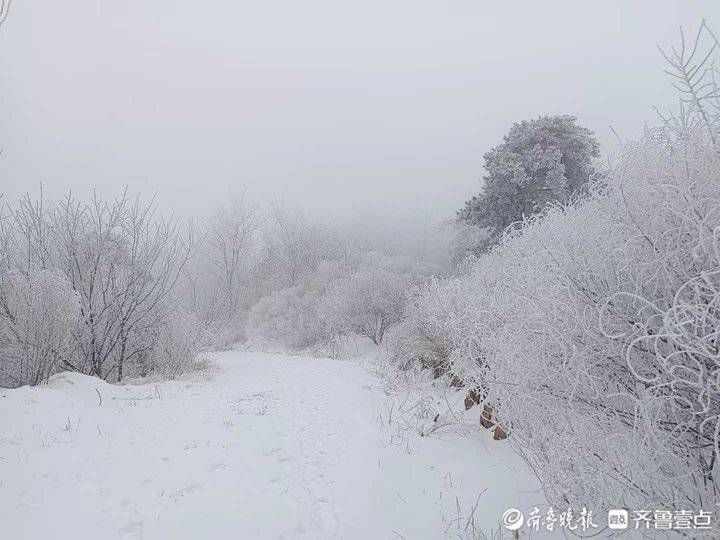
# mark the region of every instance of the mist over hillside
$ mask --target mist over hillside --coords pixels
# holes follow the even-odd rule
[[[182,538],[326,539],[715,538],[719,537],[720,369],[720,46],[720,5],[701,1],[449,3],[233,2],[0,2],[0,481],[0,539]]]

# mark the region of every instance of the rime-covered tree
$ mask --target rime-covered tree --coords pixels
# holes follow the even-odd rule
[[[191,226],[186,230],[179,219],[155,217],[155,202],[144,203],[125,194],[110,202],[95,194],[89,202],[83,202],[70,195],[56,203],[33,199],[29,194],[19,200],[0,224],[0,245],[10,253],[4,254],[0,268],[17,272],[26,277],[28,291],[43,290],[34,277],[37,272],[54,269],[69,285],[79,303],[81,324],[73,333],[74,340],[73,355],[54,354],[52,359],[60,363],[60,367],[107,379],[111,377],[123,380],[127,366],[153,350],[155,338],[174,310],[176,284],[184,267],[194,251],[194,237]],[[26,319],[44,324],[33,304],[21,299],[7,305],[28,306]],[[14,309],[5,309],[6,317],[12,316]]]
[[[490,150],[484,157],[487,174],[484,178],[484,186],[479,194],[466,202],[465,207],[458,212],[458,220],[485,229],[487,233],[476,247],[477,251],[483,251],[495,244],[504,230],[511,224],[540,211],[549,203],[557,201],[565,202],[587,182],[593,173],[593,158],[599,157],[599,145],[592,132],[576,123],[576,117],[570,115],[542,116],[537,119],[514,124],[504,139],[503,143]]]
[[[386,332],[390,327],[398,323],[402,318],[405,301],[405,292],[409,286],[409,279],[404,275],[380,268],[362,268],[344,280],[340,280],[323,300],[322,311],[327,319],[331,321],[343,332],[350,331],[368,338],[377,345],[381,343]]]
[[[257,208],[246,200],[243,193],[216,210],[204,225],[199,249],[194,257],[185,268],[183,286],[188,297],[191,309],[207,324],[222,325],[231,321],[246,300],[249,273],[255,263],[256,237],[259,231],[259,218]]]
[[[63,360],[73,356],[76,348],[75,336],[80,324],[80,307],[79,298],[65,277],[55,270],[40,270],[27,274],[14,271],[0,272],[0,387],[10,387],[39,384],[63,366]]]

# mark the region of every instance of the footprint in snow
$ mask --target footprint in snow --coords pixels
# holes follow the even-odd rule
[[[175,492],[168,493],[167,496],[171,498],[176,498],[183,497],[186,495],[192,494],[200,489],[200,484],[194,483],[183,487]]]
[[[118,531],[120,535],[127,538],[130,537],[141,538],[143,529],[143,522],[130,522],[123,527]]]

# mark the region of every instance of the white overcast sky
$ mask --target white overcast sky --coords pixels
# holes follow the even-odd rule
[[[68,190],[84,195],[95,187],[104,194],[117,194],[123,184],[146,193],[159,192],[162,207],[184,213],[203,212],[246,187],[251,198],[263,202],[281,195],[322,216],[385,214],[387,218],[415,215],[449,216],[479,188],[483,153],[498,142],[513,122],[545,114],[571,113],[596,132],[606,151],[613,150],[609,124],[627,138],[655,119],[652,105],[670,105],[674,99],[656,45],[675,44],[680,23],[693,32],[703,17],[720,26],[720,2],[679,0],[512,1],[420,0],[263,0],[173,0],[14,0],[12,12],[0,32],[0,189],[11,200],[43,183],[52,198]]]

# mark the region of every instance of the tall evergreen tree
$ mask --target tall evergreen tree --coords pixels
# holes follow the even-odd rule
[[[599,157],[599,145],[592,131],[576,124],[576,117],[569,115],[542,116],[537,119],[515,123],[505,137],[503,143],[491,149],[484,157],[487,172],[481,192],[465,203],[465,207],[458,212],[458,219],[462,222],[484,229],[486,233],[481,243],[474,248],[478,251],[484,251],[496,244],[505,228],[524,217],[539,212],[550,202],[565,201],[587,183],[593,173],[592,159]]]

